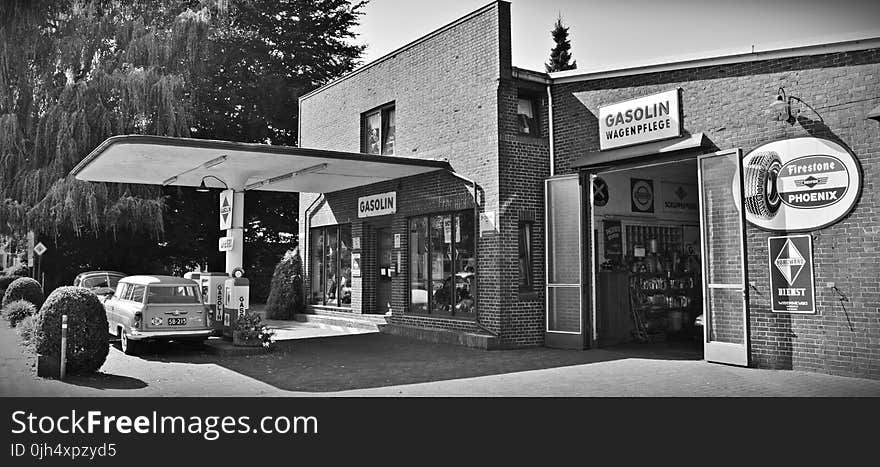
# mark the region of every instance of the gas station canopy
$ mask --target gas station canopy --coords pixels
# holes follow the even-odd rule
[[[383,156],[269,145],[210,140],[143,135],[124,135],[108,138],[79,163],[71,172],[77,179],[86,181],[198,187],[203,180],[207,187],[284,192],[326,193],[439,170],[452,170],[448,162],[397,156]],[[223,180],[226,186],[213,177]]]

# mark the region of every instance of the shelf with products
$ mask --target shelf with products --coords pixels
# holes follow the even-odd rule
[[[628,258],[630,303],[634,320],[642,338],[653,341],[657,336],[668,337],[679,336],[685,338],[694,331],[693,321],[700,312],[702,297],[700,271],[694,264],[699,264],[698,258],[682,249],[670,245],[668,250],[660,250],[655,241],[650,241],[648,251],[644,253],[637,251]]]

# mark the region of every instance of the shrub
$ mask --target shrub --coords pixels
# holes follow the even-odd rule
[[[22,345],[33,351],[36,326],[38,318],[37,315],[30,315],[21,320],[17,327],[18,333],[22,341]]]
[[[266,306],[267,316],[271,319],[292,319],[294,313],[304,313],[304,301],[302,293],[303,277],[302,259],[297,248],[286,252],[277,265],[273,274],[270,291]]]
[[[23,277],[12,282],[7,288],[3,297],[2,306],[4,307],[9,303],[19,300],[25,300],[31,303],[36,307],[41,307],[45,299],[42,288],[39,282],[31,278]]]
[[[2,316],[9,322],[12,327],[16,327],[23,319],[36,314],[37,310],[34,304],[26,300],[16,300],[10,302],[3,306],[2,312]]]
[[[61,327],[62,315],[67,313],[68,323],[67,372],[73,373],[95,372],[102,366],[109,352],[109,343],[108,322],[104,308],[96,295],[87,289],[79,287],[63,286],[53,291],[46,300],[37,316],[35,341],[37,354],[43,355],[60,356]]]
[[[13,276],[7,275],[0,275],[0,301],[2,301],[3,294],[5,294],[5,291],[11,283],[23,276],[11,275]]]
[[[17,276],[24,277],[30,275],[30,270],[27,266],[23,265],[19,265],[8,268],[4,271],[5,274],[11,276]]]

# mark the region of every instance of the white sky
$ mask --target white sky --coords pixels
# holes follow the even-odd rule
[[[814,39],[880,36],[880,0],[511,0],[513,65],[542,72],[553,43],[549,32],[559,13],[570,28],[571,52],[580,69],[607,68],[610,64],[643,61],[665,57],[734,49],[747,50],[754,44],[758,50],[785,45],[792,45]],[[361,19],[356,42],[368,44],[363,63],[372,61],[399,47],[488,4],[491,0],[370,0]]]

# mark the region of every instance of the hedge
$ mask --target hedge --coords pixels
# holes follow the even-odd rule
[[[72,374],[94,372],[102,366],[109,352],[109,341],[108,322],[104,308],[96,295],[89,290],[81,287],[65,286],[53,291],[46,300],[37,316],[35,343],[37,353],[41,355],[60,356],[61,325],[63,313],[68,315],[67,372]]]
[[[33,304],[37,308],[41,307],[45,299],[42,288],[39,282],[31,278],[23,277],[12,282],[5,291],[2,302],[3,308],[9,303],[19,300],[25,300]]]
[[[272,277],[270,291],[266,306],[267,316],[271,319],[292,319],[294,313],[304,313],[304,301],[302,293],[303,279],[303,272],[302,261],[297,248],[286,253],[277,265]]]
[[[0,301],[2,301],[2,298],[5,293],[5,291],[11,283],[24,276],[10,275],[0,275]]]
[[[30,275],[30,270],[27,266],[23,265],[17,265],[19,266],[14,266],[6,269],[4,272],[5,275],[14,276],[18,276],[22,277]]]
[[[13,328],[15,327],[24,319],[37,313],[37,307],[32,303],[26,300],[15,300],[3,306],[2,313],[3,318],[7,320]]]

